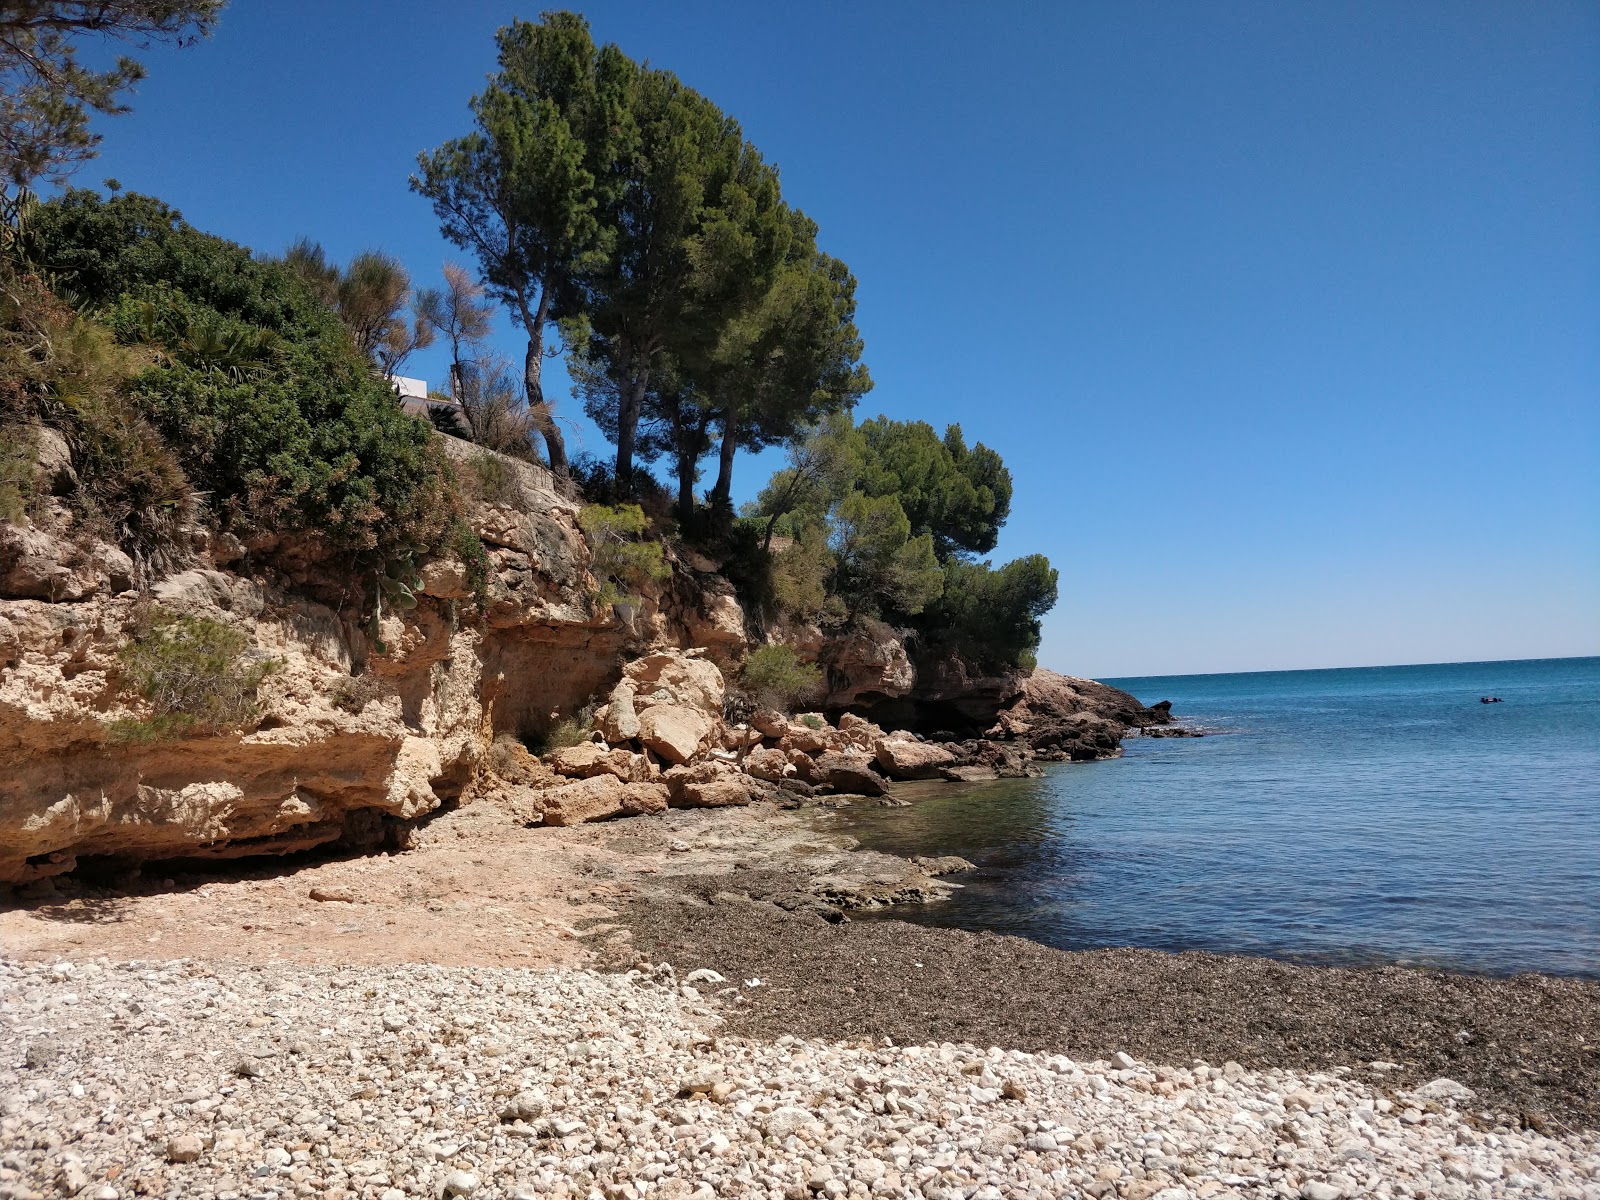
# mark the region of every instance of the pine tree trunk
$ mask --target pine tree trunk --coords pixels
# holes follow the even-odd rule
[[[713,507],[731,511],[731,481],[734,459],[737,447],[737,422],[731,411],[722,415],[722,436],[719,451],[719,470],[717,479],[710,498]]]
[[[637,426],[642,406],[643,398],[648,386],[648,370],[643,370],[621,389],[619,399],[617,449],[615,472],[618,488],[625,495],[631,494],[633,489],[633,463]]]
[[[537,309],[531,311],[525,302],[521,304],[521,313],[528,338],[525,360],[525,391],[530,414],[546,445],[547,458],[552,471],[564,477],[569,467],[563,438],[542,390],[542,368],[545,324],[548,316],[548,289],[542,289]]]
[[[680,446],[676,456],[676,469],[678,484],[678,501],[679,519],[683,529],[692,530],[695,516],[695,499],[694,486],[697,463],[692,454]]]

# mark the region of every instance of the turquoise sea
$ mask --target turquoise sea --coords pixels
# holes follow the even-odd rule
[[[1046,778],[973,785],[916,785],[913,807],[846,809],[843,826],[869,846],[905,854],[960,854],[980,865],[950,902],[893,910],[894,918],[1016,934],[1064,948],[1119,946],[1215,950],[1335,963],[1396,962],[1502,974],[1528,970],[1600,978],[1600,658],[1586,658],[1108,680],[1148,703],[1169,698],[1182,721],[1210,731],[1202,739],[1127,739],[1122,759],[1053,767]]]

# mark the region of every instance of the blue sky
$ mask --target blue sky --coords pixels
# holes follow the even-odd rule
[[[1018,485],[998,558],[1042,550],[1060,568],[1062,601],[1046,623],[1044,666],[1109,676],[1600,654],[1600,7],[1585,3],[843,3],[605,3],[580,4],[600,38],[675,72],[725,107],[783,173],[786,196],[819,220],[823,245],[853,267],[874,390],[860,413],[953,422],[1002,453]],[[450,252],[406,180],[416,153],[466,129],[465,102],[492,66],[492,31],[521,10],[487,2],[234,0],[213,40],[189,51],[154,51],[132,115],[103,122],[105,152],[79,182],[110,177],[173,202],[195,224],[268,252],[310,234],[341,259],[367,246],[396,252],[425,284]],[[738,492],[752,495],[772,465],[745,459]],[[421,355],[407,373],[442,376],[437,356]],[[606,452],[597,433],[581,427],[582,449]]]

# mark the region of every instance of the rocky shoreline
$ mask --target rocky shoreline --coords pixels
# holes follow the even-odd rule
[[[473,503],[469,525],[484,547],[486,577],[473,582],[463,563],[443,557],[418,568],[412,608],[389,610],[371,627],[340,599],[350,580],[327,565],[288,572],[264,563],[295,559],[295,536],[264,535],[253,544],[197,526],[179,569],[139,590],[109,545],[86,557],[63,511],[23,526],[0,521],[0,755],[13,769],[0,779],[0,885],[48,896],[55,878],[177,860],[385,849],[443,808],[489,798],[515,806],[525,821],[564,824],[692,806],[739,804],[779,791],[881,791],[890,779],[1027,774],[1038,763],[1116,756],[1127,729],[1174,729],[1169,712],[1095,682],[1013,667],[980,669],[949,653],[920,662],[896,631],[878,622],[784,631],[823,680],[812,715],[757,711],[738,690],[741,663],[761,641],[717,564],[681,546],[628,623],[596,602],[592,550],[579,527],[580,506],[546,469],[492,454],[515,498]],[[239,673],[261,668],[243,725],[180,737],[134,735],[159,715],[128,679],[127,659],[158,617],[240,641]],[[473,463],[483,454],[451,438],[439,439],[446,454]]]
[[[644,960],[764,982],[722,1001],[730,1027],[748,1036],[957,1041],[1100,1059],[1120,1050],[1153,1062],[1236,1061],[1251,1069],[1341,1070],[1365,1088],[1414,1088],[1446,1076],[1476,1092],[1474,1118],[1551,1131],[1600,1128],[1600,984],[1532,976],[1498,979],[1407,969],[1347,970],[1216,955],[1125,950],[1068,953],[1019,939],[916,926],[892,920],[849,921],[850,911],[939,898],[959,877],[960,861],[908,860],[859,849],[833,829],[831,805],[872,801],[820,797],[801,802],[665,812],[645,818],[552,828],[527,827],[506,807],[484,801],[447,813],[418,832],[416,848],[400,854],[266,864],[202,864],[126,888],[68,882],[58,895],[0,913],[0,943],[25,959],[175,956],[213,962],[540,967],[627,969]]]

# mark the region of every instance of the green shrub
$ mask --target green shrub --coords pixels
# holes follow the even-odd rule
[[[797,705],[817,699],[822,681],[822,672],[818,667],[802,662],[792,647],[784,644],[769,644],[757,648],[747,658],[740,676],[744,688],[764,707],[789,712]]]
[[[35,463],[33,444],[25,426],[0,424],[0,521],[22,522],[34,490]]]
[[[525,728],[519,732],[519,737],[525,747],[534,755],[541,755],[578,745],[590,739],[594,716],[599,702],[592,698],[570,716],[558,719],[557,711],[550,712],[550,724],[540,723]]]
[[[71,292],[128,347],[136,347],[141,365],[126,391],[134,407],[158,433],[193,487],[205,493],[220,522],[242,528],[305,529],[324,535],[331,553],[353,551],[379,561],[438,549],[451,528],[457,507],[451,475],[427,424],[404,413],[391,387],[374,373],[337,317],[293,269],[187,225],[176,211],[149,197],[122,194],[106,201],[92,192],[72,190],[39,207],[28,227],[24,246],[31,262]]]
[[[593,556],[592,571],[600,581],[597,603],[604,605],[636,599],[634,593],[648,583],[668,578],[671,573],[660,542],[641,540],[650,524],[639,505],[625,504],[616,506],[590,505],[580,511],[579,524],[591,548]]]
[[[156,610],[145,618],[132,639],[118,654],[122,682],[148,700],[152,715],[142,720],[125,719],[112,723],[113,739],[128,742],[147,742],[225,732],[248,725],[260,715],[255,693],[260,683],[281,665],[278,660],[251,660],[247,653],[250,641],[242,631],[213,620]]]
[[[77,313],[50,292],[41,278],[2,267],[5,286],[0,288],[0,411],[24,423],[40,422],[61,431],[72,447],[80,489],[70,499],[84,531],[118,541],[142,564],[162,565],[179,548],[180,530],[193,505],[192,490],[176,456],[128,395],[129,382],[147,363],[149,358],[118,342],[109,327]]]
[[[467,583],[472,592],[475,605],[480,613],[487,610],[489,602],[488,590],[490,563],[487,551],[477,533],[463,520],[457,520],[450,541],[450,548],[465,569]]]
[[[826,720],[814,713],[808,713],[797,718],[799,723],[809,729],[819,731],[827,728]]]
[[[589,738],[589,724],[573,718],[567,718],[557,723],[538,737],[536,753],[545,754],[572,747],[580,744]]]
[[[826,624],[836,623],[845,616],[845,605],[840,598],[829,594],[828,584],[835,566],[835,559],[828,546],[825,531],[818,525],[802,530],[798,538],[774,553],[771,558],[771,593],[775,604],[780,612],[796,620]]]
[[[470,484],[475,495],[486,503],[498,503],[521,507],[526,505],[526,498],[519,479],[513,467],[503,459],[494,454],[480,453],[472,458],[468,464]]]

